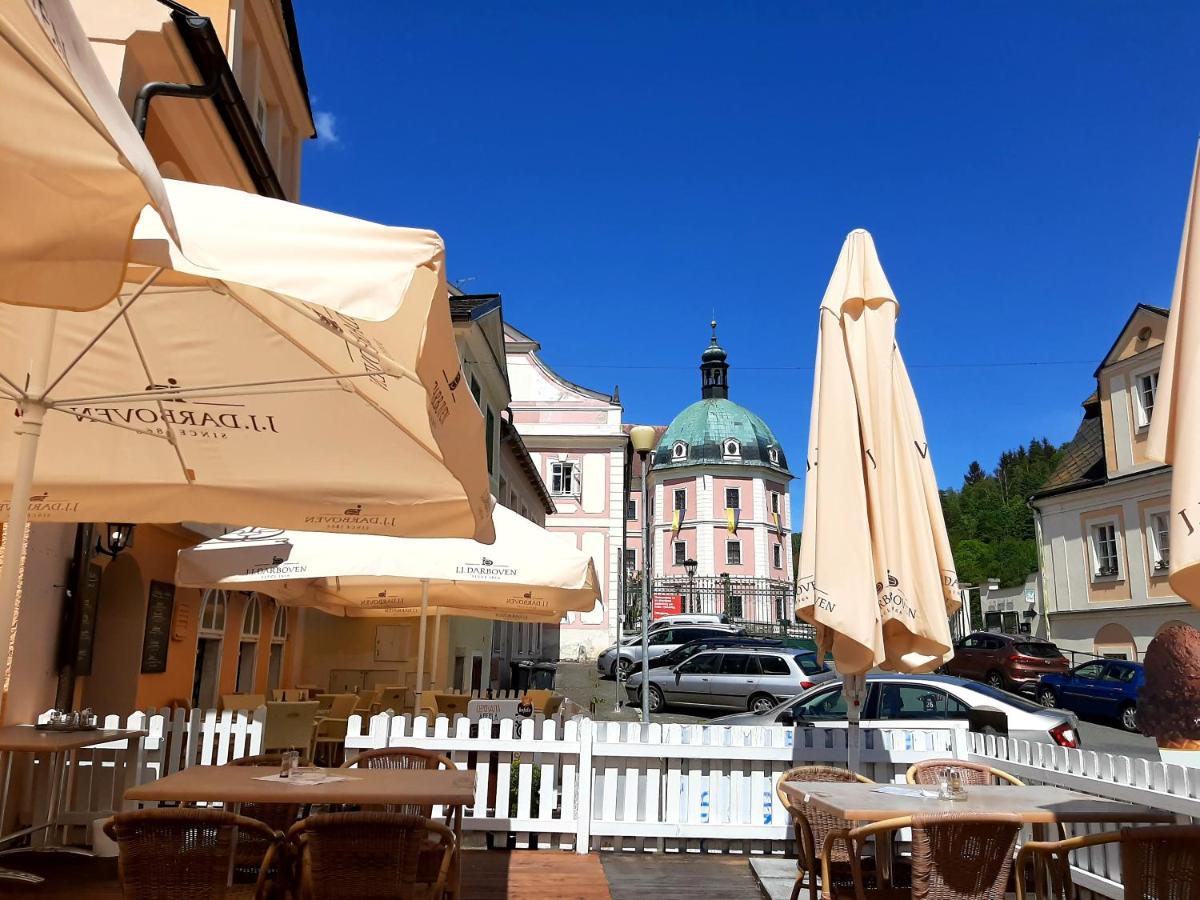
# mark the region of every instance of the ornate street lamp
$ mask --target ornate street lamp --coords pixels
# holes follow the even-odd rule
[[[101,532],[97,542],[96,551],[114,558],[128,546],[132,536],[134,525],[127,523],[108,523]]]
[[[684,566],[688,579],[688,606],[687,611],[694,613],[699,612],[698,605],[696,601],[694,590],[694,579],[698,566],[697,560],[689,558],[684,561]]]
[[[651,456],[658,437],[653,426],[634,426],[630,431],[630,440],[641,461],[643,538],[643,563],[641,621],[642,670],[641,701],[641,718],[644,723],[650,723],[649,696],[649,674],[648,635],[650,615],[651,589],[652,528],[649,501],[649,480],[653,462]]]

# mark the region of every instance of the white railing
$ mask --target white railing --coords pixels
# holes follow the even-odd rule
[[[790,823],[774,792],[778,776],[793,765],[813,763],[846,764],[846,732],[833,729],[801,730],[798,743],[793,729],[782,727],[639,724],[576,719],[565,722],[437,720],[383,713],[366,720],[350,718],[346,742],[347,754],[383,747],[410,746],[447,753],[458,766],[477,771],[476,807],[464,813],[464,829],[499,833],[515,847],[552,846],[584,852],[592,849],[782,853],[790,846]],[[907,766],[931,755],[964,756],[967,748],[965,726],[921,731],[872,731],[863,733],[863,766],[868,775],[879,781],[901,781]]]
[[[464,813],[464,827],[515,848],[548,847],[566,850],[696,851],[752,854],[791,853],[791,824],[774,791],[778,776],[794,765],[847,763],[845,730],[600,722],[587,719],[433,719],[383,713],[369,718],[350,717],[345,748],[347,756],[368,749],[408,745],[447,754],[458,767],[477,772],[476,801]],[[973,734],[958,726],[924,730],[863,731],[861,772],[879,783],[900,782],[911,763],[934,757],[964,758],[997,766],[1030,783],[1043,783],[1165,810],[1183,821],[1200,820],[1200,771],[1147,760]],[[266,710],[249,712],[173,711],[136,713],[124,724],[149,731],[134,749],[121,740],[74,754],[67,823],[81,825],[121,807],[123,788],[195,765],[216,765],[260,752]],[[1076,884],[1104,896],[1122,897],[1119,853],[1113,846],[1080,852],[1072,858]],[[1067,826],[1080,834],[1114,826]],[[108,716],[105,727],[120,727],[118,717]]]
[[[1172,813],[1182,822],[1200,819],[1200,770],[1149,760],[976,734],[971,734],[968,759],[1001,768],[1028,783],[1049,784],[1084,793],[1139,804]],[[1119,898],[1124,897],[1119,848],[1116,844],[1083,849],[1071,855],[1073,878],[1076,885],[1106,897]],[[1115,829],[1115,825],[1067,825],[1068,834],[1083,834]]]

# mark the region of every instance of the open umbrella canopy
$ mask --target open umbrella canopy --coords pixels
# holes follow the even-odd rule
[[[957,581],[921,415],[896,340],[895,329],[899,306],[881,265],[871,235],[858,229],[847,236],[821,305],[818,348],[811,417],[796,613],[816,627],[818,648],[832,656],[840,673],[857,676],[877,667],[903,672],[931,671],[952,655],[948,616],[958,609]]]
[[[19,444],[42,416],[28,509],[31,521],[254,522],[279,528],[492,539],[483,421],[462,380],[448,309],[441,240],[428,230],[392,228],[228,189],[168,181],[181,231],[205,250],[206,268],[184,260],[154,212],[148,209],[133,244],[136,263],[116,300],[97,310],[67,313],[0,303],[0,394],[17,409],[16,430],[0,430],[0,519],[9,518]]]
[[[1171,506],[1169,580],[1172,589],[1193,605],[1200,607],[1200,206],[1197,202],[1197,192],[1200,187],[1200,151],[1198,147],[1194,169],[1168,323],[1154,400],[1147,451],[1149,457],[1173,465]]]
[[[121,287],[132,230],[143,207],[151,203],[170,226],[171,210],[155,164],[99,64],[67,0],[0,0],[0,92],[7,112],[0,137],[0,298],[5,302],[68,309],[92,309],[109,302]]]
[[[258,591],[289,605],[308,605],[353,616],[393,616],[421,607],[424,587],[429,608],[438,607],[445,614],[486,611],[504,614],[487,616],[518,621],[557,621],[567,612],[590,612],[600,598],[599,581],[590,556],[562,542],[536,524],[501,506],[494,508],[495,542],[489,546],[465,539],[426,539],[247,529],[213,539],[179,553],[176,576],[177,585]]]

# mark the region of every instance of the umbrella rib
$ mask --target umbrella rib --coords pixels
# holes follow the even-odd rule
[[[112,327],[116,322],[125,317],[132,306],[145,292],[163,271],[163,267],[156,267],[132,294],[127,303],[122,304],[118,297],[117,302],[118,310],[90,341],[85,345],[71,361],[49,385],[43,393],[43,399],[59,384]],[[141,353],[139,346],[138,351],[140,357]],[[134,336],[135,347],[137,342]]]
[[[151,396],[177,399],[288,393],[287,386],[292,385],[303,391],[307,385],[314,389],[335,389],[322,386],[327,383],[348,379],[379,376],[380,372],[352,372],[290,379],[283,379],[188,388],[163,387],[154,389]],[[62,406],[75,403],[114,403],[147,398],[147,391],[66,399],[54,401],[54,405]]]
[[[157,434],[147,430],[104,419],[75,411],[56,407],[51,405],[47,407],[48,410],[70,416],[129,431],[139,435],[163,440],[174,443],[173,436]]]
[[[167,433],[167,437],[174,451],[181,468],[185,482],[191,484],[194,480],[194,474],[184,458],[178,439],[172,426],[167,420],[166,411],[161,400],[156,398],[155,403]],[[142,295],[140,291],[128,304],[123,305],[123,313],[116,318],[123,318],[144,373],[150,385],[157,384],[156,380],[152,374],[134,327],[129,317],[123,314],[137,297]],[[161,269],[160,267],[143,286],[141,292],[145,289]],[[122,301],[118,297],[116,301],[120,306]]]
[[[21,400],[28,399],[23,389],[1,372],[0,373],[0,379],[12,389],[14,393],[13,399],[20,401]]]

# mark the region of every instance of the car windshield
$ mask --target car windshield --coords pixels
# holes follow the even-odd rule
[[[1024,656],[1049,659],[1058,658],[1061,654],[1058,648],[1053,643],[1037,642],[1017,642],[1015,646],[1016,651]]]
[[[971,682],[969,686],[969,690],[1025,712],[1045,712],[1045,708],[1037,703],[1020,696],[995,688],[988,684]]]

